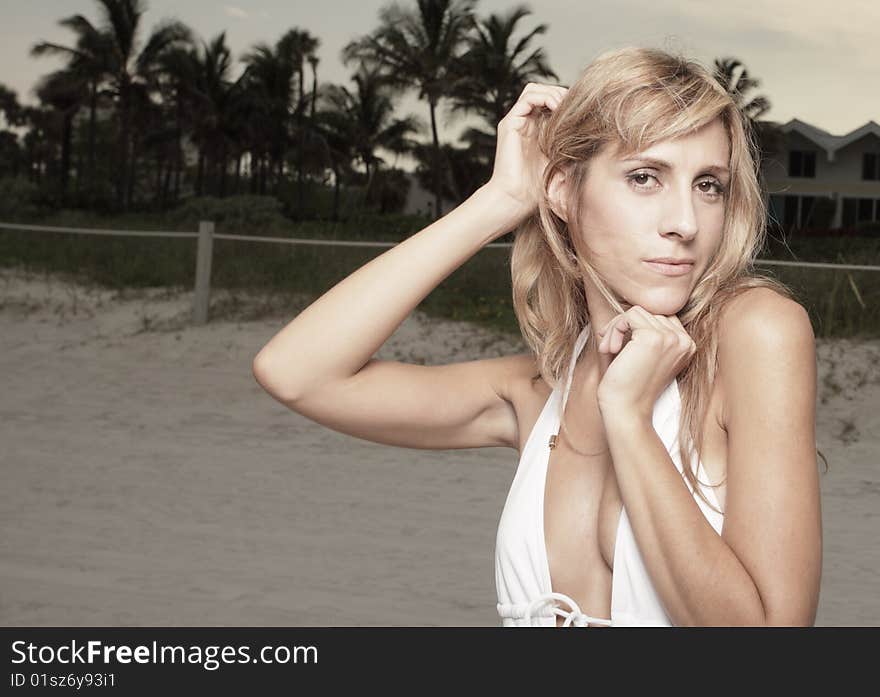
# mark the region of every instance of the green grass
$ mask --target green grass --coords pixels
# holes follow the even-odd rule
[[[112,288],[162,286],[191,289],[194,281],[196,239],[120,237],[0,230],[0,266],[65,273]],[[314,299],[373,258],[385,252],[386,248],[332,247],[320,245],[289,245],[214,239],[211,288],[284,294],[301,294]],[[758,265],[760,270],[786,283],[809,312],[817,336],[880,338],[880,271],[845,271]],[[519,334],[512,308],[508,248],[484,248],[442,282],[417,308],[436,318],[473,321],[492,329]],[[400,240],[424,227],[428,221],[408,216],[371,217],[345,223],[313,222],[274,224],[267,229],[253,229],[250,233],[285,237]],[[880,264],[880,239],[863,237],[840,239],[813,239],[789,243],[797,260],[868,264]],[[107,219],[91,214],[69,212],[41,220],[40,224],[85,227],[148,230],[196,229],[193,225],[165,225],[161,216],[137,215]],[[793,259],[788,251],[776,258]]]

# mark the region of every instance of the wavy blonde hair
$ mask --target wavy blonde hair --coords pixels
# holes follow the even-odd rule
[[[579,229],[584,189],[592,157],[608,146],[635,153],[659,142],[686,135],[720,118],[730,142],[730,176],[720,248],[677,316],[698,347],[687,366],[677,376],[682,404],[679,431],[679,452],[685,476],[707,505],[715,509],[698,486],[690,453],[702,451],[702,426],[717,368],[717,342],[719,319],[726,304],[749,288],[768,287],[793,300],[793,292],[779,280],[756,273],[752,265],[767,236],[767,214],[757,155],[758,147],[751,124],[726,91],[700,63],[657,48],[628,47],[602,53],[585,69],[553,112],[539,115],[537,144],[548,160],[542,181],[543,195],[535,212],[517,228],[510,258],[514,310],[525,341],[536,357],[539,371],[533,380],[543,377],[550,384],[557,387],[573,354],[573,343],[590,319],[582,279],[589,277],[617,314],[625,310],[590,261],[590,250],[583,245]],[[564,170],[567,184],[566,222],[553,211],[547,192],[552,176]]]

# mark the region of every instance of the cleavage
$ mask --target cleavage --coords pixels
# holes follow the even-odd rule
[[[585,456],[576,452],[568,445],[567,430],[560,435],[556,448],[550,450],[544,492],[544,535],[552,589],[575,597],[593,597],[592,589],[598,590],[608,582],[609,566],[602,553],[601,535],[605,535],[609,524],[600,518],[600,514],[607,518],[620,507],[610,454],[607,450],[591,456]],[[604,428],[601,436],[587,440],[586,436],[579,439],[578,448],[586,451],[584,444],[590,442],[604,443]],[[594,452],[603,450],[601,445],[590,450]]]

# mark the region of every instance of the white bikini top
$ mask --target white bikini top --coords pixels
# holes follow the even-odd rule
[[[556,616],[566,617],[564,626],[586,626],[599,624],[609,626],[673,626],[647,572],[624,506],[620,513],[614,551],[610,619],[592,617],[584,614],[573,599],[563,593],[553,593],[544,536],[544,500],[551,436],[558,434],[561,416],[567,401],[576,362],[589,336],[588,323],[577,339],[569,367],[563,395],[556,387],[547,400],[523,448],[517,469],[500,518],[495,547],[495,575],[498,600],[497,607],[503,626],[556,626]],[[677,380],[673,380],[654,402],[653,425],[704,515],[720,536],[723,523],[723,515],[712,509],[697,495],[684,475],[679,453],[678,432],[681,403]],[[703,492],[717,508],[722,509],[714,490],[699,479],[698,483]],[[698,476],[702,465],[701,460],[697,465]],[[569,609],[560,607],[560,603],[568,605]]]

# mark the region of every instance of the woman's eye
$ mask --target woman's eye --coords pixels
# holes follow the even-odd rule
[[[647,186],[647,179],[657,179],[654,175],[644,172],[639,172],[628,176],[627,178],[634,186],[635,190],[650,190],[657,187]],[[726,190],[720,182],[713,180],[704,180],[698,183],[698,186],[710,185],[710,189],[701,188],[701,192],[707,195],[711,198],[717,198],[723,195]]]
[[[653,186],[646,186],[647,180],[650,179],[657,179],[653,175],[644,172],[640,172],[628,176],[627,178],[636,190],[651,190],[657,188]]]

